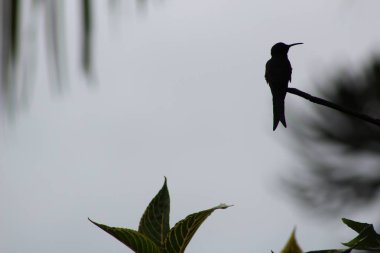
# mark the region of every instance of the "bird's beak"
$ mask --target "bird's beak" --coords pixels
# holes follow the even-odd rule
[[[290,44],[289,47],[289,48],[296,45],[305,44],[303,43],[292,43],[294,44]]]

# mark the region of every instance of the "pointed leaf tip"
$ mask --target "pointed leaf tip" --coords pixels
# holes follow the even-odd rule
[[[344,245],[353,249],[365,250],[372,251],[380,251],[380,235],[376,233],[372,224],[358,222],[344,218],[342,220],[345,224],[358,233],[358,234],[355,238],[350,241],[346,243],[341,243]]]
[[[371,226],[371,224],[358,222],[356,221],[345,218],[342,218],[342,222],[355,231],[359,233],[363,230],[367,228],[369,227],[367,226]]]
[[[198,229],[202,224],[215,210],[220,209],[225,209],[231,207],[225,204],[221,204],[217,206],[206,210],[195,213],[189,215],[185,218],[175,224],[175,225],[169,232],[165,240],[164,247],[164,251],[162,252],[169,253],[181,253],[185,252],[185,250],[190,241]]]
[[[300,247],[297,242],[295,234],[296,230],[296,228],[294,228],[288,241],[285,246],[281,252],[282,253],[303,253],[302,249]]]
[[[213,208],[217,209],[226,209],[233,206],[234,205],[228,205],[224,203],[222,203],[217,206]]]
[[[169,192],[167,186],[167,182],[166,177],[164,183],[161,189],[151,201],[145,211],[140,220],[139,227],[138,231],[154,241],[157,245],[162,246],[166,237],[166,236],[170,229],[169,223],[170,205],[170,199]]]

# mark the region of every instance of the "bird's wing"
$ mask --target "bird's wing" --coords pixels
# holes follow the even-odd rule
[[[267,64],[266,62],[265,75],[265,79],[268,84],[269,84],[269,79],[268,81],[269,76],[270,62],[272,60],[268,60]]]
[[[287,59],[284,63],[283,68],[287,70],[284,72],[288,74],[287,75],[286,77],[289,82],[291,82],[292,71],[292,67],[290,61]]]

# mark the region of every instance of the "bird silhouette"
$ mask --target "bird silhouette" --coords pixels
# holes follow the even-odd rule
[[[290,47],[304,43],[296,43],[288,45],[284,43],[280,42],[271,47],[271,58],[266,64],[265,78],[270,87],[272,93],[273,101],[273,132],[277,127],[280,121],[286,129],[285,109],[285,105],[284,104],[288,86],[289,82],[291,82],[292,67],[287,55]]]

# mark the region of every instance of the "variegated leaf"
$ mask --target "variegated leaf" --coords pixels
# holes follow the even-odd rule
[[[145,235],[158,245],[162,247],[167,234],[170,228],[169,225],[170,201],[166,177],[165,182],[161,189],[158,193],[152,200],[146,209],[140,221],[139,227],[138,231]]]
[[[197,230],[200,226],[207,218],[214,211],[218,209],[225,209],[230,207],[224,204],[219,205],[213,208],[189,215],[184,219],[178,222],[169,232],[165,241],[164,246],[164,253],[183,253],[186,247]]]
[[[150,239],[141,233],[137,231],[130,229],[125,228],[109,227],[109,226],[97,223],[89,219],[91,222],[100,228],[114,237],[127,246],[132,250],[137,253],[160,253],[160,249],[158,245],[157,245]]]

